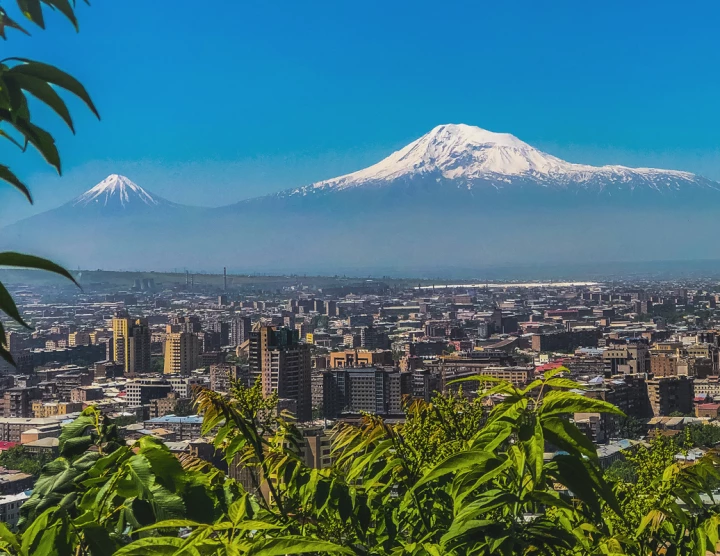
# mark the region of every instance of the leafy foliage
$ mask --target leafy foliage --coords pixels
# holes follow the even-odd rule
[[[48,454],[43,453],[39,454],[29,453],[24,446],[20,445],[11,448],[0,453],[0,466],[4,467],[8,469],[17,470],[38,477],[44,465],[50,462],[53,458]]]
[[[210,436],[229,464],[243,475],[242,485],[205,462],[189,456],[174,457],[160,441],[146,436],[130,446],[120,443],[115,424],[92,407],[62,431],[60,458],[45,466],[32,498],[23,506],[21,532],[16,535],[0,527],[0,548],[11,554],[129,554],[228,555],[341,554],[386,556],[487,554],[634,555],[703,554],[717,545],[720,514],[711,494],[720,481],[720,458],[712,451],[695,463],[676,458],[692,443],[690,433],[681,441],[661,436],[625,455],[624,464],[603,475],[595,449],[571,421],[570,414],[589,411],[622,414],[610,404],[576,394],[573,381],[557,376],[560,369],[522,389],[507,383],[473,376],[473,381],[486,383],[475,400],[460,395],[437,396],[432,403],[414,401],[406,407],[406,422],[393,425],[368,414],[358,426],[344,424],[335,428],[331,466],[320,470],[305,465],[302,436],[289,415],[277,412],[277,396],[264,397],[259,383],[248,389],[236,383],[228,396],[205,390],[197,393],[197,408],[203,415],[203,434]]]
[[[709,424],[693,424],[686,428],[693,446],[696,447],[713,448],[720,443],[720,427]]]
[[[60,156],[53,137],[35,121],[32,114],[30,98],[52,110],[74,133],[75,129],[70,112],[58,89],[81,99],[95,115],[99,115],[89,95],[81,83],[73,77],[53,66],[40,62],[18,57],[11,57],[0,60],[0,137],[6,139],[25,152],[30,145],[42,155],[45,161],[61,173]],[[48,9],[59,11],[78,29],[74,0],[16,0],[21,15],[40,28],[45,28],[44,12]],[[67,270],[50,261],[30,255],[13,252],[1,252],[0,257],[0,267],[15,267],[37,269],[55,273],[76,282]],[[0,282],[0,311],[19,325],[30,328],[21,316],[11,295],[4,285]],[[0,164],[0,181],[11,186],[25,196],[29,203],[33,202],[29,187],[6,165]],[[0,7],[0,37],[7,40],[6,29],[10,28],[29,34],[23,26],[4,9]],[[0,357],[12,364],[12,356],[7,348],[4,325],[0,321]]]

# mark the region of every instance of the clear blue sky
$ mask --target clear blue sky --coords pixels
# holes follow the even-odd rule
[[[19,155],[3,145],[1,157],[29,181],[38,200],[35,208],[27,209],[17,194],[0,189],[0,223],[66,202],[112,172],[123,173],[146,188],[174,201],[215,206],[364,168],[441,123],[466,123],[514,134],[537,147],[574,162],[643,165],[686,169],[720,180],[720,35],[717,31],[720,7],[716,2],[476,2],[292,0],[280,1],[94,0],[91,7],[79,6],[80,34],[59,18],[51,18],[49,31],[34,30],[32,39],[13,33],[3,52],[51,62],[81,78],[95,99],[103,118],[99,123],[74,102],[78,135],[60,130],[57,137],[65,165],[65,177],[56,180],[34,154]]]

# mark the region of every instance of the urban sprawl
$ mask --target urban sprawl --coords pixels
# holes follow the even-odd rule
[[[687,426],[720,424],[720,285],[708,281],[523,284],[457,284],[445,287],[386,284],[380,279],[317,284],[299,277],[277,286],[235,287],[196,284],[189,278],[183,283],[164,284],[153,278],[136,278],[126,289],[100,282],[80,290],[70,286],[7,284],[33,331],[15,327],[6,331],[6,343],[15,363],[0,361],[0,452],[21,448],[28,457],[56,457],[61,428],[91,404],[116,420],[128,442],[148,434],[162,440],[174,454],[189,454],[211,461],[242,482],[242,465],[225,463],[201,431],[201,420],[192,403],[194,392],[201,387],[228,393],[236,383],[249,388],[259,380],[263,394],[279,396],[279,408],[294,414],[305,441],[303,452],[307,465],[318,468],[329,466],[332,426],[339,420],[357,422],[368,412],[394,422],[404,419],[403,406],[414,399],[432,400],[435,393],[452,391],[475,399],[488,385],[480,381],[456,381],[480,375],[524,385],[558,367],[583,386],[578,392],[616,404],[628,417],[594,413],[568,415],[596,445],[603,468],[622,458],[625,451],[655,435],[677,435]],[[15,525],[36,477],[19,469],[0,468],[0,521]],[[483,401],[490,408],[499,399],[491,395]],[[546,445],[547,459],[553,456],[552,446]]]

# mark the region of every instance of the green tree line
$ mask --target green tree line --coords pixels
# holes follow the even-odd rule
[[[196,404],[203,417],[203,430],[230,465],[239,466],[246,478],[240,483],[206,462],[188,455],[177,458],[158,440],[147,436],[128,446],[121,441],[115,423],[92,407],[85,410],[79,419],[64,427],[60,441],[60,457],[44,467],[31,498],[24,504],[18,533],[0,525],[0,548],[9,554],[86,555],[113,554],[241,555],[326,554],[373,555],[557,554],[562,555],[628,554],[633,555],[705,554],[717,545],[720,513],[712,494],[720,483],[720,461],[714,450],[695,462],[678,458],[692,443],[690,432],[681,441],[662,437],[626,456],[626,473],[603,473],[595,447],[567,417],[576,412],[622,413],[614,406],[570,391],[579,385],[551,371],[522,390],[502,381],[486,383],[483,393],[471,401],[460,393],[437,396],[432,402],[414,401],[406,406],[406,422],[392,425],[367,414],[360,425],[339,424],[333,435],[331,467],[314,469],[304,465],[302,435],[289,415],[276,413],[277,397],[263,398],[259,385],[249,389],[237,385],[229,396],[210,391],[199,391]]]

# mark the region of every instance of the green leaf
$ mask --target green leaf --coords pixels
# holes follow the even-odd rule
[[[4,9],[0,8],[0,37],[6,40],[5,27],[13,28],[20,31],[29,36],[30,34],[22,27],[9,17]]]
[[[55,8],[63,14],[74,26],[76,31],[80,30],[79,29],[78,24],[74,11],[74,0],[73,1],[73,5],[70,4],[69,0],[42,0],[47,4]],[[88,3],[88,0],[84,0]]]
[[[0,522],[0,539],[8,544],[17,550],[20,548],[20,544],[15,534],[14,534],[7,528],[6,523]]]
[[[470,450],[457,453],[450,456],[438,464],[421,478],[412,489],[415,490],[427,483],[433,481],[450,473],[457,472],[484,463],[494,455],[492,453],[484,450]]]
[[[462,477],[462,481],[456,490],[454,497],[454,502],[456,509],[460,508],[462,503],[466,497],[472,494],[476,494],[481,486],[487,483],[499,475],[512,466],[512,460],[508,458],[503,461],[498,458],[491,458],[483,465],[479,471],[474,471]]]
[[[570,372],[568,368],[564,366],[560,366],[544,373],[543,374],[543,375],[546,381],[550,379],[558,374],[566,372]]]
[[[137,496],[142,499],[147,499],[150,495],[150,489],[154,484],[155,478],[152,472],[149,462],[145,456],[138,454],[130,458],[126,468],[129,478],[134,486],[135,491]]]
[[[558,415],[577,413],[610,413],[624,416],[624,413],[615,406],[607,402],[587,397],[573,392],[559,391],[552,391],[543,396],[542,404],[539,411],[543,417]]]
[[[13,81],[22,89],[28,92],[44,103],[60,116],[74,134],[75,130],[73,123],[72,118],[66,104],[54,89],[47,82],[37,78],[19,73],[13,75],[11,74],[6,77],[6,81]]]
[[[533,435],[524,444],[526,451],[528,462],[533,472],[533,477],[536,482],[540,481],[544,462],[544,451],[545,441],[543,428],[539,418],[536,414],[534,417],[534,424]]]
[[[559,449],[572,453],[584,455],[594,460],[597,460],[597,450],[591,440],[577,428],[577,426],[565,419],[558,417],[550,417],[539,419],[545,438]]]
[[[553,378],[546,380],[545,385],[554,388],[567,388],[574,389],[581,388],[584,386],[577,382],[567,378],[557,377],[559,378]]]
[[[34,77],[63,88],[80,98],[97,117],[100,118],[99,114],[84,86],[78,80],[54,66],[23,58],[10,58],[7,60],[16,60],[24,63],[10,68],[9,75],[22,74]]]
[[[186,507],[183,501],[182,497],[170,491],[159,484],[153,484],[150,490],[155,513],[158,519],[166,519],[181,518],[186,515]]]
[[[15,174],[6,166],[0,164],[0,179],[7,182],[20,191],[28,200],[32,205],[33,201],[30,191],[23,182],[19,180]],[[10,137],[3,132],[2,133],[3,136]]]
[[[93,441],[92,436],[86,436],[71,438],[67,439],[63,444],[61,452],[62,456],[71,458],[85,452],[89,447],[93,445]]]
[[[150,530],[166,528],[185,528],[183,527],[193,528],[205,525],[190,520],[180,519],[171,519],[169,520],[165,520],[134,530],[134,533],[137,533]]]
[[[4,312],[12,319],[30,330],[32,328],[23,320],[11,295],[0,281],[0,310]]]
[[[254,543],[248,551],[246,556],[284,556],[292,554],[311,553],[320,553],[343,554],[354,556],[355,552],[345,547],[326,541],[312,539],[302,536],[289,536],[264,540]]]
[[[40,0],[17,0],[18,6],[26,17],[31,21],[43,29],[45,29],[44,20]]]
[[[113,556],[147,556],[148,554],[157,555],[170,555],[175,554],[178,549],[183,545],[184,540],[177,537],[147,537],[135,541],[117,550]]]
[[[5,266],[43,270],[58,274],[70,280],[79,287],[79,285],[69,272],[60,266],[46,259],[30,255],[14,252],[0,252],[0,267]]]
[[[54,167],[59,174],[62,174],[60,157],[54,139],[50,133],[27,120],[19,118],[10,122],[16,130],[23,134],[27,141],[34,146],[47,162]]]
[[[528,385],[528,386],[521,390],[521,394],[524,395],[528,394],[530,392],[539,386],[540,386],[544,383],[541,380],[537,379],[533,381]]]
[[[82,528],[86,542],[90,549],[92,556],[101,556],[114,553],[117,547],[117,543],[113,539],[105,528],[96,523],[90,523]]]
[[[52,542],[57,531],[57,527],[51,527],[51,519],[57,509],[53,507],[46,510],[36,518],[22,536],[22,542],[21,546],[22,550],[25,554],[35,554],[41,549],[41,545],[46,548],[48,542]]]

